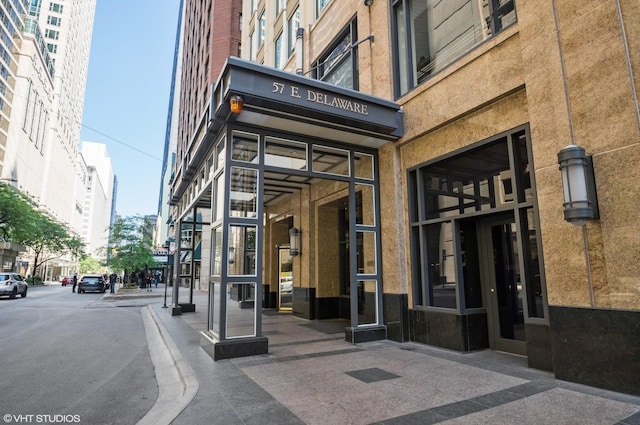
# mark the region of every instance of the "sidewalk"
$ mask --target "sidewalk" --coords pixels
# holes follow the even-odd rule
[[[344,341],[343,324],[332,321],[308,321],[290,315],[267,311],[263,312],[263,334],[269,338],[269,353],[265,355],[225,360],[214,362],[200,346],[200,331],[207,327],[207,293],[198,291],[194,293],[195,312],[172,317],[161,301],[150,303],[143,315],[161,394],[156,405],[140,423],[193,424],[403,424],[595,424],[640,424],[640,398],[554,379],[552,374],[527,368],[526,359],[489,350],[463,354],[412,343],[399,344],[388,340],[354,345]]]

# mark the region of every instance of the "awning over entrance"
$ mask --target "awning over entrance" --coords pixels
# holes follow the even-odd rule
[[[214,122],[220,125],[236,121],[313,136],[322,134],[323,137],[369,147],[378,147],[391,140],[396,140],[403,135],[403,113],[399,106],[393,102],[356,91],[346,89],[324,82],[232,57],[229,58],[213,91],[211,110],[215,111]],[[245,110],[240,114],[231,114],[229,102],[233,96],[241,96]],[[326,137],[332,134],[336,137]]]
[[[394,102],[356,91],[342,88],[328,83],[251,62],[234,57],[229,57],[212,91],[208,125],[194,136],[187,161],[183,161],[173,193],[171,202],[176,203],[185,191],[190,179],[203,162],[211,143],[222,127],[230,123],[240,123],[312,137],[317,137],[370,148],[377,148],[388,142],[401,138],[404,133],[402,108]],[[242,113],[231,113],[230,100],[238,96],[244,105]]]

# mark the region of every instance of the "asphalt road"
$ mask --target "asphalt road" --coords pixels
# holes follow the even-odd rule
[[[71,287],[51,286],[29,287],[27,298],[0,298],[0,410],[1,424],[19,423],[134,424],[147,413],[158,397],[158,389],[147,343],[141,312],[142,305],[117,307],[117,303],[100,301],[102,294],[93,293],[79,294],[71,292]]]

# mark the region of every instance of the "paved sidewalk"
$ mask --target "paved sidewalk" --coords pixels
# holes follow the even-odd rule
[[[145,327],[151,319],[163,337],[149,339],[151,353],[169,350],[174,358],[155,366],[159,382],[163,374],[186,378],[172,386],[174,392],[159,404],[166,410],[160,415],[153,408],[146,420],[153,414],[153,423],[192,424],[415,424],[595,424],[640,424],[640,398],[554,379],[552,374],[527,368],[526,359],[488,350],[463,354],[412,343],[400,344],[388,340],[354,345],[344,341],[343,324],[338,321],[308,321],[290,315],[267,311],[263,313],[263,332],[269,339],[269,354],[214,362],[200,346],[200,331],[206,329],[207,292],[197,291],[194,296],[196,312],[172,317],[162,302],[153,301],[147,308]]]

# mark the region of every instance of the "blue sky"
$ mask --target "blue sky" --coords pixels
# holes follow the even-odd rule
[[[116,212],[123,216],[156,214],[157,210],[163,152],[179,2],[178,0],[161,1],[151,0],[134,1],[128,0],[98,0],[95,18],[85,98],[81,140],[106,144],[118,182]]]

